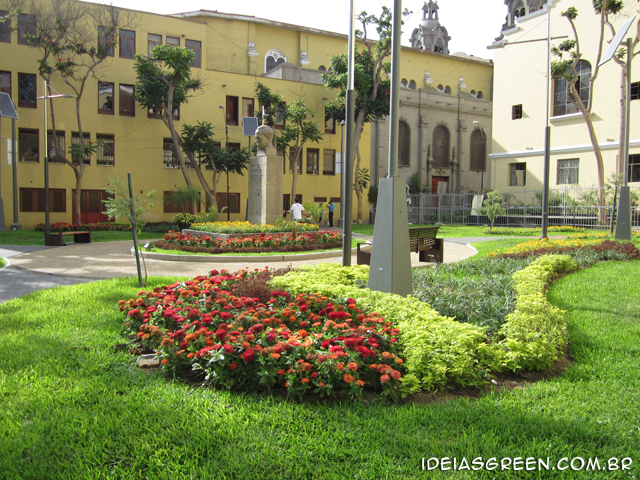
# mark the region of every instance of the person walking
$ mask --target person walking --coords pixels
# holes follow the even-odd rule
[[[329,223],[329,227],[333,227],[333,223],[334,211],[335,206],[333,202],[331,201],[329,201],[327,205],[328,211],[329,209],[328,217]]]
[[[293,219],[296,220],[301,220],[302,218],[302,212],[305,210],[302,204],[300,204],[300,199],[296,197],[295,202],[291,207],[290,210],[291,210]]]

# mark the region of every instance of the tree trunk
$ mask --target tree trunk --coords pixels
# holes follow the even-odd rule
[[[608,217],[606,214],[605,205],[604,185],[605,181],[604,164],[601,149],[599,145],[592,118],[590,111],[585,107],[584,103],[580,97],[575,85],[575,80],[570,85],[571,94],[574,96],[585,119],[592,145],[594,149],[598,174],[599,198],[600,207],[599,212],[599,220],[601,224],[606,224]],[[593,98],[591,98],[589,103],[593,103]]]
[[[81,196],[84,165],[83,164],[81,169],[78,165],[73,165],[74,174],[76,179],[76,184],[75,191],[73,195],[73,211],[76,219],[76,223],[82,224],[81,213]]]
[[[358,115],[355,125],[354,138],[356,161],[354,168],[354,183],[358,206],[357,213],[357,221],[360,225],[362,222],[362,207],[363,195],[358,180],[358,173],[361,163],[361,158],[359,145],[364,126],[364,109],[362,109]],[[348,184],[345,188],[349,188]]]
[[[195,171],[199,181],[205,192],[205,193],[209,199],[211,205],[215,204],[213,193],[201,170],[201,167],[195,159],[192,154],[187,152],[187,157],[191,165]]]
[[[298,162],[302,153],[302,144],[300,147],[296,147],[296,154],[295,158],[293,162],[293,171],[292,169],[293,174],[291,194],[291,200],[294,204],[296,198],[297,178],[297,168]]]

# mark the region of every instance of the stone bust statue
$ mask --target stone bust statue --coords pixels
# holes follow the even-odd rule
[[[263,156],[272,155],[276,154],[275,149],[273,146],[273,141],[274,133],[271,127],[266,125],[262,125],[257,128],[255,133],[258,150],[257,152],[257,156]]]

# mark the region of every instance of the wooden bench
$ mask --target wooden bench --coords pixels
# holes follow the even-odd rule
[[[409,229],[409,235],[410,251],[418,253],[420,262],[433,262],[442,263],[444,258],[444,240],[435,237],[440,226],[432,226],[430,227],[418,227]],[[357,264],[370,265],[372,244],[357,244]]]
[[[65,246],[64,237],[73,235],[74,241],[76,243],[91,243],[91,231],[61,231],[53,233],[45,234],[45,246]]]

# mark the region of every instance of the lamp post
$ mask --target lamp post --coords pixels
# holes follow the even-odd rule
[[[225,167],[227,184],[226,197],[227,213],[228,221],[230,221],[230,216],[229,193],[229,179],[228,166],[225,161]],[[222,111],[223,115],[223,120],[225,127],[225,154],[227,154],[229,136],[228,138],[228,126],[226,122],[226,117],[223,105],[219,105],[219,107]]]
[[[460,185],[461,159],[461,140],[462,126],[460,118],[460,101],[462,90],[467,87],[464,81],[463,77],[459,77],[458,90],[458,96],[457,121],[458,125],[457,132],[458,132],[457,139],[457,163],[456,186],[456,193],[459,193]]]
[[[480,192],[483,193],[483,179],[484,173],[486,169],[486,136],[482,127],[480,126],[479,121],[472,121],[481,134],[483,148],[482,151],[483,156],[482,160],[481,181],[481,187]]]
[[[45,224],[44,230],[45,238],[45,246],[49,246],[48,238],[50,231],[50,216],[49,193],[49,180],[48,157],[48,142],[47,119],[47,100],[55,98],[76,98],[75,95],[61,94],[52,87],[49,86],[46,80],[43,81],[43,97],[37,97],[38,100],[44,100],[43,104],[44,132],[44,177]],[[51,90],[57,93],[53,95],[46,93]],[[54,137],[54,142],[57,142]]]
[[[344,167],[345,167],[344,154],[344,127],[346,123],[344,119],[340,122],[341,132],[341,143],[340,166],[340,171],[342,176],[346,175],[345,174]],[[337,223],[339,228],[343,228],[344,218],[344,210],[345,206],[344,195],[344,186],[342,180],[340,183],[340,198],[341,202],[340,209],[340,217]]]

